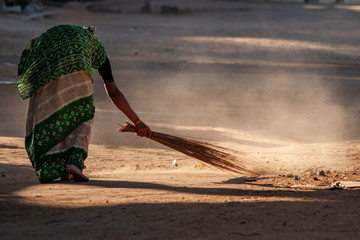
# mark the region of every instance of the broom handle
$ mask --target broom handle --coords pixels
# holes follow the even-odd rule
[[[118,128],[118,131],[121,132],[129,132],[136,133],[136,129],[135,125],[131,124],[128,122],[126,122],[126,123]],[[152,133],[150,139],[154,136],[154,133],[156,136],[156,132],[152,131]]]

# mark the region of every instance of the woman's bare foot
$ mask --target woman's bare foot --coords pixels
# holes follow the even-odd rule
[[[67,171],[68,175],[70,174],[72,175],[75,182],[85,182],[89,181],[89,178],[83,174],[79,168],[74,165],[73,166],[72,164],[67,167]]]
[[[72,174],[68,173],[67,174],[67,175],[63,177],[61,177],[61,181],[65,181],[74,180],[74,178]]]

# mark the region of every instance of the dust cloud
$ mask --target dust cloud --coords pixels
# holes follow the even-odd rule
[[[265,73],[263,69],[257,69],[255,74],[249,73],[232,72],[238,65],[232,65],[214,66],[215,70],[211,70],[211,66],[205,66],[199,63],[198,69],[192,69],[193,73],[184,72],[171,75],[161,83],[152,85],[157,89],[150,90],[146,96],[153,101],[150,107],[158,107],[149,111],[160,111],[176,117],[171,124],[175,125],[197,125],[234,128],[240,130],[249,130],[257,133],[270,134],[287,139],[306,142],[323,141],[336,141],[344,138],[346,131],[346,119],[350,118],[345,106],[333,98],[338,94],[331,83],[312,74],[296,74],[280,72]],[[149,92],[153,92],[155,96],[151,96]],[[189,69],[197,67],[193,66]]]
[[[346,148],[335,152],[337,142],[349,140],[353,137],[354,130],[349,122],[354,122],[354,109],[347,104],[357,98],[350,94],[348,89],[354,81],[343,81],[343,85],[339,89],[339,81],[327,78],[333,75],[341,66],[330,64],[317,64],[307,59],[307,55],[300,57],[297,51],[297,63],[286,62],[282,59],[262,60],[237,59],[231,60],[219,57],[199,56],[189,55],[179,62],[169,62],[161,64],[170,72],[151,79],[151,83],[147,88],[147,92],[142,94],[138,88],[136,95],[144,95],[151,100],[150,107],[146,110],[152,113],[155,128],[178,135],[199,138],[204,141],[209,140],[229,148],[241,151],[240,156],[249,167],[261,173],[279,171],[344,168],[348,166],[345,160]],[[268,163],[270,158],[274,164],[266,169],[259,167],[262,163]],[[224,50],[221,46],[217,46],[220,52]]]

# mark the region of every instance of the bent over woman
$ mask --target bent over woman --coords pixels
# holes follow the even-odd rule
[[[92,72],[97,68],[104,81],[104,86],[111,100],[135,125],[139,136],[150,137],[152,131],[135,113],[122,93],[117,87],[112,76],[111,67],[103,46],[99,40],[93,33],[93,29],[70,25],[61,25],[50,28],[37,38],[32,39],[22,54],[18,69],[18,74],[21,78],[17,85],[20,96],[24,99],[30,98],[26,126],[25,148],[38,178],[41,183],[50,182],[59,177],[63,180],[87,181],[89,180],[82,172],[88,153],[88,148],[95,109],[93,102],[93,87]]]

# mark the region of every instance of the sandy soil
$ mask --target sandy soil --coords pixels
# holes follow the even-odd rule
[[[47,10],[56,11],[54,16],[25,22],[22,15],[0,13],[0,122],[0,208],[0,239],[358,239],[360,219],[359,189],[333,189],[332,184],[338,181],[360,181],[360,124],[359,69],[360,13],[356,7],[318,5],[284,4],[246,4],[242,8],[200,11],[177,15],[126,14],[87,11],[79,6],[62,8],[46,6]],[[104,44],[111,61],[116,81],[135,109],[153,130],[201,140],[234,150],[245,166],[258,173],[257,177],[220,170],[133,134],[115,132],[119,124],[127,120],[108,100],[98,73],[94,73],[96,117],[85,173],[91,178],[88,183],[56,182],[49,184],[39,184],[25,152],[23,139],[27,102],[20,99],[16,90],[16,66],[22,50],[30,37],[37,35],[51,26],[63,23],[98,26],[97,34]],[[296,181],[290,174],[299,176]],[[317,174],[322,169],[325,175]]]

